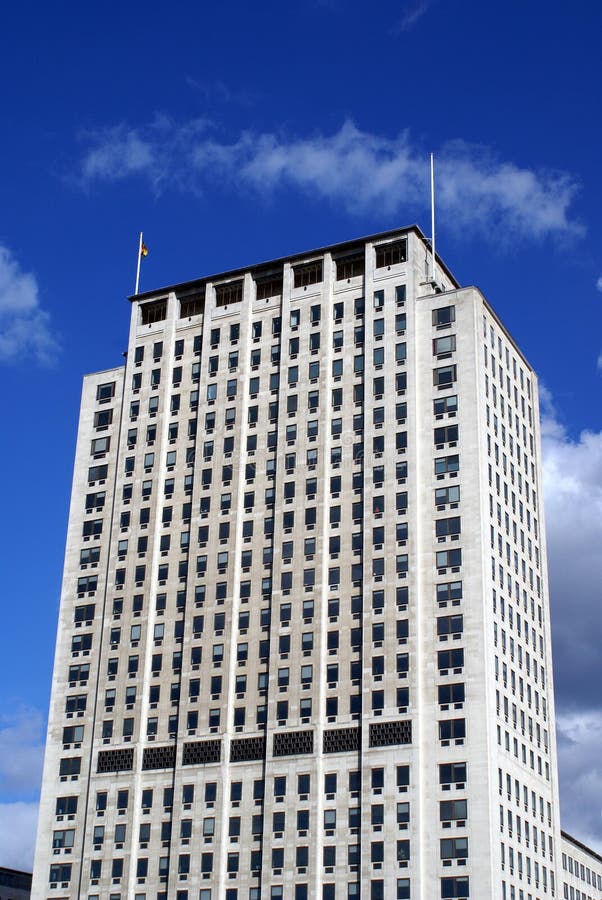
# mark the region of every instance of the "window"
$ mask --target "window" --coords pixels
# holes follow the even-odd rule
[[[455,900],[455,898],[467,898],[470,896],[469,891],[469,877],[447,877],[441,879],[441,896],[442,900]]]
[[[110,437],[103,437],[92,440],[91,445],[91,454],[95,456],[104,454],[109,451],[110,445]]]
[[[463,740],[466,735],[465,719],[448,719],[439,721],[439,739],[442,741],[459,740]]]
[[[407,243],[406,239],[399,240],[380,245],[375,247],[376,268],[380,268],[389,267],[406,261],[407,257]]]
[[[450,650],[443,650],[438,652],[438,666],[439,670],[460,669],[464,666],[464,650],[461,648]]]
[[[451,386],[457,380],[457,373],[455,364],[448,366],[440,367],[433,370],[433,382],[434,386],[442,388]]]
[[[459,600],[462,598],[462,584],[461,580],[456,582],[444,583],[436,585],[436,591],[437,601],[439,602]]]
[[[453,837],[455,838],[440,839],[440,859],[466,859],[468,856],[468,839],[464,837]]]
[[[397,900],[410,900],[411,895],[410,892],[410,879],[403,878],[401,879],[397,879],[397,891],[396,896]]]
[[[447,336],[435,338],[433,341],[433,355],[439,358],[444,358],[450,356],[456,349],[456,335],[445,335]]]
[[[460,487],[456,485],[450,487],[440,488],[435,490],[435,504],[437,507],[452,504],[457,504],[460,499]]]
[[[463,703],[465,699],[465,687],[463,683],[456,683],[452,684],[438,685],[438,701],[440,705],[446,705],[459,703]]]
[[[113,410],[111,409],[98,411],[94,415],[94,427],[98,430],[104,430],[111,424],[113,416]]]
[[[242,301],[243,293],[243,279],[222,284],[215,286],[215,305],[219,307]]]
[[[450,567],[455,569],[461,566],[462,560],[462,552],[459,548],[452,550],[438,551],[436,554],[436,565],[438,569],[444,569]]]
[[[461,532],[461,521],[459,516],[441,519],[435,521],[435,533],[438,538],[453,537],[458,536]]]
[[[450,455],[452,456],[443,457],[435,459],[434,466],[435,474],[440,475],[447,474],[459,471],[459,455]]]
[[[359,252],[337,259],[336,262],[336,280],[340,281],[363,275],[365,268],[365,258],[363,252]],[[341,318],[343,314],[342,309],[343,303],[334,305],[342,307],[339,315],[334,318]]]
[[[433,409],[434,415],[439,416],[446,414],[453,415],[457,412],[458,406],[458,402],[457,395],[450,395],[445,397],[436,399],[433,402]]]
[[[100,384],[97,386],[96,397],[97,401],[102,402],[112,399],[115,393],[115,382]]]
[[[88,473],[88,482],[91,484],[97,481],[100,481],[106,479],[108,471],[108,465],[100,465],[98,466],[94,466],[89,468]]]
[[[323,261],[321,259],[313,262],[293,267],[294,277],[294,288],[305,287],[310,285],[322,282],[323,278]]]
[[[467,819],[467,802],[464,798],[457,800],[450,800],[440,801],[440,821],[444,822]]]
[[[441,307],[432,311],[432,325],[439,327],[451,325],[455,320],[455,306],[451,305],[452,306]]]
[[[463,615],[453,615],[449,616],[437,617],[437,633],[439,636],[450,635],[460,635],[463,631]]]
[[[459,431],[459,426],[454,424],[437,428],[434,429],[434,441],[435,445],[442,445],[446,443],[454,443],[458,441]]]
[[[49,877],[49,883],[53,884],[58,883],[65,884],[71,881],[71,871],[72,867],[70,863],[68,864],[54,864],[50,866]],[[99,868],[97,878],[100,874],[100,868]]]

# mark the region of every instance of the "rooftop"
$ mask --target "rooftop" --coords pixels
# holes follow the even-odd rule
[[[330,245],[297,253],[248,266],[209,275],[130,296],[129,301],[137,301],[149,299],[171,292],[191,291],[200,288],[209,282],[239,277],[248,272],[256,276],[268,274],[287,262],[294,262],[308,259],[329,252],[340,256],[351,255],[355,250],[359,251],[367,243],[374,243],[413,233],[430,249],[430,241],[416,224],[410,226],[377,233]],[[438,265],[456,287],[461,287],[442,259],[437,254],[436,258]]]

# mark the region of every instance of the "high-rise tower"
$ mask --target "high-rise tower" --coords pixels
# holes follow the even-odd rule
[[[560,836],[536,377],[478,288],[461,288],[439,259],[434,271],[429,245],[418,228],[409,227],[133,297],[126,365],[85,377],[76,457],[34,878],[34,897],[122,900],[349,900],[461,898],[524,900],[556,896]]]

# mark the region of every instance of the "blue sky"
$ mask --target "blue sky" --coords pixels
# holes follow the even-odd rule
[[[586,2],[481,3],[476,0],[382,0],[377,6],[350,0],[205,4],[191,3],[100,4],[22,2],[0,11],[0,107],[4,121],[0,172],[0,386],[5,425],[1,444],[4,613],[0,641],[0,823],[0,865],[30,866],[82,373],[121,364],[126,339],[139,229],[143,229],[151,255],[143,262],[142,290],[414,222],[429,232],[428,153],[436,153],[438,194],[437,248],[461,283],[480,286],[538,372],[544,388],[544,454],[564,827],[602,851],[601,589],[602,579],[602,334],[597,326],[602,302],[600,115],[602,5]]]

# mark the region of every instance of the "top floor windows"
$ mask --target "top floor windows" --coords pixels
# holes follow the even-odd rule
[[[148,325],[165,320],[167,312],[167,300],[160,300],[158,301],[154,301],[141,305],[141,321],[142,325]]]
[[[343,257],[336,260],[336,281],[347,280],[359,276],[363,276],[365,271],[365,258],[363,250],[362,251]]]
[[[282,274],[273,274],[265,276],[256,279],[256,295],[258,300],[265,299],[282,295],[283,283],[283,279]]]
[[[376,268],[383,268],[405,262],[407,259],[407,239],[403,239],[395,241],[375,247],[376,263]]]
[[[241,302],[243,297],[243,280],[238,280],[215,286],[215,299],[217,307],[225,306],[232,303]]]
[[[319,283],[323,281],[323,260],[322,259],[294,267],[294,288],[305,287],[310,285]]]
[[[188,318],[192,316],[200,314],[203,310],[205,297],[205,290],[201,291],[180,298],[180,318]]]

